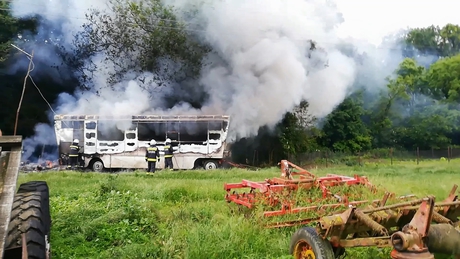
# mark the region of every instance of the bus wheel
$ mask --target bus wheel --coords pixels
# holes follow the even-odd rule
[[[91,168],[92,168],[93,171],[98,172],[102,172],[103,168],[104,170],[104,165],[102,161],[100,160],[95,160],[92,164]]]
[[[212,170],[217,169],[218,165],[216,161],[208,160],[209,161],[205,161],[204,164],[204,169],[207,170]]]

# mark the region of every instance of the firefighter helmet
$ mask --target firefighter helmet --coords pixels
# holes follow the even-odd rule
[[[165,142],[166,143],[171,143],[171,139],[167,138]]]
[[[73,142],[77,144],[79,143],[79,140],[78,139],[74,139]]]
[[[156,145],[156,142],[153,138],[150,142],[150,145]]]

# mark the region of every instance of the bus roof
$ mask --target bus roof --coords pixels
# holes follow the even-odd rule
[[[128,120],[133,121],[131,120],[140,121],[211,121],[224,120],[228,121],[230,118],[230,116],[224,115],[141,115],[119,116],[111,116],[89,115],[55,115],[54,118],[55,121],[64,120],[74,121],[83,120]]]

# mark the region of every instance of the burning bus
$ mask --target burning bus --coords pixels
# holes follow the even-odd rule
[[[159,169],[164,168],[164,143],[168,137],[175,151],[173,159],[174,169],[191,169],[204,168],[208,170],[218,168],[223,160],[228,154],[226,141],[229,125],[230,116],[216,115],[205,115],[201,116],[185,115],[172,116],[154,115],[136,115],[124,117],[115,117],[92,115],[55,115],[54,120],[56,138],[60,156],[62,160],[67,160],[71,142],[75,139],[79,139],[81,154],[79,158],[80,165],[98,172],[106,168],[129,169],[144,169],[148,166],[145,160],[145,152],[151,139],[156,140],[160,153],[161,161],[155,165]]]

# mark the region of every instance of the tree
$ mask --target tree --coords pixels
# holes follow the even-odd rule
[[[440,57],[444,57],[456,55],[460,52],[460,29],[459,25],[447,24],[442,28],[433,25],[425,28],[411,28],[404,38],[406,43],[413,47],[423,54],[435,55]]]
[[[107,67],[109,72],[107,82],[109,86],[126,79],[127,75],[133,74],[138,76],[147,71],[152,72],[156,75],[152,80],[160,85],[173,77],[176,82],[198,75],[201,68],[202,56],[209,50],[193,41],[187,32],[184,25],[177,21],[172,8],[164,6],[160,0],[145,0],[129,2],[118,0],[109,0],[109,8],[113,15],[95,9],[86,15],[88,22],[83,25],[83,31],[77,35],[74,41],[74,52],[69,56],[65,57],[66,62],[77,68],[87,88],[91,88],[92,73]],[[102,63],[86,62],[102,53],[103,57]],[[145,76],[139,80],[145,80]]]
[[[308,102],[303,101],[290,112],[286,113],[283,119],[278,125],[279,133],[279,138],[285,153],[293,155],[313,151],[319,148],[316,138],[319,132],[314,126],[316,118],[308,114]]]
[[[361,118],[363,114],[362,105],[357,99],[349,97],[342,102],[326,119],[326,121],[322,129],[323,133],[321,140],[323,145],[330,148],[334,151],[345,152],[357,152],[367,150],[371,148],[371,138],[367,129]]]
[[[9,56],[11,48],[11,44],[18,35],[25,30],[33,32],[35,31],[37,25],[37,21],[35,18],[19,19],[13,18],[9,10],[9,6],[10,2],[6,1],[0,1],[0,63],[6,61]]]
[[[428,106],[416,112],[405,121],[404,126],[395,129],[395,135],[397,139],[395,144],[406,149],[413,149],[417,147],[422,149],[437,148],[446,148],[451,142],[449,135],[453,133],[459,127],[457,126],[460,116],[460,112],[448,109],[448,105],[435,105],[431,106]]]
[[[450,102],[458,102],[460,99],[460,54],[452,57],[442,59],[431,65],[429,69],[426,77],[427,83],[431,90],[433,97],[439,100],[444,100]]]

